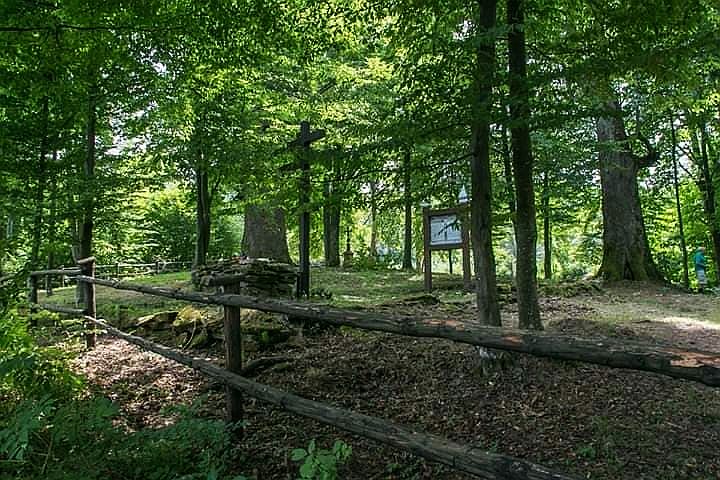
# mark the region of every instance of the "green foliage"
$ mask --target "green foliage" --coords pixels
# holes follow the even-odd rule
[[[54,399],[66,399],[72,397],[82,385],[81,379],[70,371],[67,365],[68,354],[57,348],[38,346],[29,333],[27,319],[22,317],[14,310],[9,310],[0,321],[0,398],[25,399],[42,397],[46,395]]]
[[[299,470],[300,475],[299,480],[333,480],[337,479],[338,471],[339,466],[346,462],[352,452],[352,448],[340,440],[335,441],[332,449],[327,449],[317,448],[315,440],[313,438],[306,449],[301,448],[295,449],[291,452],[291,459],[296,462],[303,462]]]
[[[176,409],[177,421],[168,427],[127,432],[117,421],[118,408],[105,398],[81,396],[83,381],[68,368],[69,355],[59,348],[39,346],[29,332],[27,320],[11,308],[6,311],[0,322],[0,478],[89,479],[143,479],[157,480],[226,478],[226,465],[232,452],[231,431],[222,420],[204,420],[197,416],[198,406]]]
[[[22,478],[66,479],[71,478],[96,479],[115,478],[129,479],[172,480],[180,478],[190,480],[226,478],[227,463],[232,451],[230,431],[223,421],[197,418],[195,409],[181,409],[176,423],[159,429],[147,429],[129,433],[115,423],[118,412],[116,407],[106,399],[77,399],[61,402],[44,397],[20,403],[0,424],[0,473],[12,473]]]
[[[149,196],[142,208],[142,221],[144,225],[141,241],[144,247],[141,255],[144,259],[149,260],[157,258],[169,261],[186,261],[192,259],[195,234],[195,221],[193,209],[186,193],[177,187],[163,190]]]

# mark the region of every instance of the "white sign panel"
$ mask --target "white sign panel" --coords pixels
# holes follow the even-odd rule
[[[443,215],[435,215],[430,217],[430,246],[455,245],[462,243],[460,224],[455,213]]]

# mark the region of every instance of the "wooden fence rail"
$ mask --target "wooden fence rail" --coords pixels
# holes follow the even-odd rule
[[[248,308],[311,319],[331,324],[417,337],[442,338],[462,343],[556,359],[577,361],[619,368],[646,371],[698,382],[714,387],[720,387],[720,354],[715,352],[698,351],[658,346],[605,338],[587,339],[566,335],[491,327],[466,322],[426,320],[408,316],[391,316],[378,313],[364,312],[235,294],[206,294],[79,276],[80,280],[117,289],[137,292],[196,303]]]
[[[228,417],[235,422],[242,413],[242,392],[290,411],[374,440],[405,449],[429,460],[445,464],[488,480],[560,480],[572,478],[526,461],[507,456],[484,452],[431,435],[409,430],[381,419],[344,410],[300,397],[249,380],[241,376],[242,363],[238,308],[247,308],[290,315],[328,323],[410,336],[440,338],[468,344],[544,357],[585,362],[619,368],[647,371],[698,382],[715,387],[720,386],[720,353],[693,351],[607,339],[585,339],[564,335],[504,329],[454,321],[440,321],[349,310],[234,294],[206,294],[95,278],[93,271],[94,261],[90,259],[81,265],[82,273],[75,278],[93,289],[83,312],[86,323],[97,325],[118,337],[195,369],[206,375],[224,382],[228,387]],[[222,305],[225,309],[226,369],[175,350],[123,332],[95,318],[94,289],[95,285],[203,304]],[[77,315],[78,310],[42,305],[41,308]],[[36,292],[33,306],[38,306]]]
[[[471,447],[458,444],[437,436],[407,429],[382,419],[334,407],[297,396],[269,386],[252,381],[202,359],[184,354],[178,351],[121,331],[100,320],[89,317],[84,317],[110,334],[194,369],[209,377],[220,381],[255,398],[280,407],[286,410],[373,440],[406,450],[429,460],[444,464],[488,480],[570,480],[574,477],[553,472],[542,466],[520,459],[504,455],[486,452]]]
[[[429,460],[444,464],[487,480],[573,480],[570,476],[555,472],[537,464],[509,456],[482,451],[470,446],[464,446],[434,435],[419,432],[402,427],[382,419],[341,409],[294,395],[272,387],[251,381],[235,373],[242,371],[242,361],[239,322],[239,305],[232,303],[233,298],[246,298],[239,295],[209,296],[187,293],[188,298],[172,297],[200,303],[225,305],[226,363],[229,369],[219,367],[203,359],[192,357],[179,351],[121,331],[95,317],[95,285],[104,285],[120,289],[139,291],[142,286],[132,286],[94,278],[95,268],[94,257],[79,262],[83,274],[76,278],[86,286],[86,306],[83,310],[51,305],[39,305],[33,302],[31,306],[83,317],[90,332],[86,337],[88,348],[95,346],[94,326],[100,327],[112,335],[190,367],[225,384],[228,388],[228,418],[233,421],[241,420],[242,411],[242,392],[260,400],[279,406],[289,411],[373,440],[407,450]],[[224,297],[232,297],[230,302],[219,303]],[[163,296],[156,292],[142,292]]]

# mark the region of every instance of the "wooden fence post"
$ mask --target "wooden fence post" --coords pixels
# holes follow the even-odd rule
[[[115,265],[115,278],[120,279],[120,264],[118,261]]]
[[[225,369],[233,373],[240,374],[242,370],[243,359],[242,346],[241,308],[232,306],[224,306],[224,327],[225,349]],[[243,397],[241,392],[227,385],[226,390],[227,421],[233,423],[238,422],[243,420]],[[224,293],[239,293],[239,285],[228,285],[224,287]],[[241,428],[237,433],[238,436],[242,436]]]
[[[38,302],[38,280],[37,276],[31,274],[28,279],[29,294],[28,295],[28,301],[30,304],[30,322],[31,326],[36,326],[37,322],[33,315],[38,311],[37,307],[35,306]]]
[[[159,261],[155,261],[155,273],[156,275],[160,273],[160,263]]]
[[[83,282],[85,291],[85,314],[92,318],[96,318],[96,291],[95,284],[90,282]],[[81,270],[82,275],[90,277],[95,277],[95,265],[96,261],[94,257],[89,257],[89,258],[78,260],[78,264]],[[94,348],[96,344],[96,336],[94,332],[95,326],[92,322],[86,320],[85,325],[87,330],[86,337],[85,335],[87,348]]]

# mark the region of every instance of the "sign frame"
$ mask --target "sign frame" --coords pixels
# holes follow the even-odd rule
[[[439,209],[431,209],[428,207],[423,207],[424,269],[424,285],[427,292],[432,291],[432,252],[441,250],[450,251],[454,249],[462,249],[463,265],[463,284],[466,291],[472,290],[470,251],[470,237],[468,228],[469,212],[469,207],[466,203],[454,207]],[[433,243],[431,229],[433,218],[451,217],[455,216],[455,222],[459,222],[460,237],[458,242],[449,241],[451,242]]]

